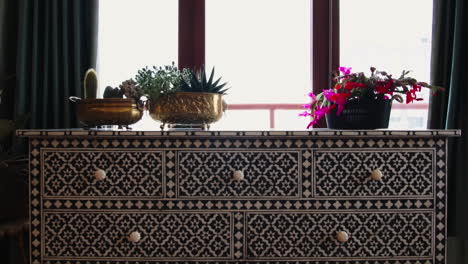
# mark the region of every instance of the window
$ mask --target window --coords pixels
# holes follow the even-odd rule
[[[137,70],[146,66],[170,64],[172,62],[177,62],[178,56],[178,14],[178,1],[170,0],[100,0],[99,5],[98,67],[99,81],[99,96],[103,93],[105,86],[117,87],[123,81],[135,76]],[[159,127],[146,113],[142,120],[132,127],[138,129],[155,129]]]
[[[310,21],[310,0],[235,0],[206,0],[206,64],[210,67],[214,66],[218,74],[222,75],[224,80],[229,82],[230,89],[226,100],[233,110],[228,110],[224,118],[213,125],[213,128],[221,128],[234,129],[240,126],[259,129],[267,129],[271,126],[292,129],[303,129],[306,121],[297,117],[298,111],[294,105],[294,110],[287,110],[287,104],[301,104],[307,100],[306,93],[311,90]],[[290,122],[298,119],[300,122]],[[280,109],[282,114],[277,114]]]
[[[402,70],[411,70],[411,76],[421,81],[429,81],[430,75],[431,42],[432,36],[432,0],[395,0],[391,1],[381,0],[341,0],[340,5],[340,61],[341,65],[353,67],[353,71],[369,73],[370,66],[393,73],[394,75],[401,74]],[[428,109],[429,91],[425,89],[424,100],[408,105],[394,102],[389,127],[397,129],[421,129],[426,128]]]
[[[307,98],[306,94],[312,89],[312,74],[323,67],[319,75],[324,76],[337,62],[337,54],[340,53],[340,65],[352,66],[354,71],[367,71],[371,65],[398,74],[404,69],[413,70],[412,75],[419,80],[429,80],[432,14],[432,0],[395,0],[390,2],[383,0],[323,1],[301,0],[141,0],[100,0],[99,43],[99,56],[98,69],[102,90],[106,85],[116,86],[122,81],[135,75],[138,69],[147,65],[162,65],[183,60],[198,45],[205,57],[195,59],[205,63],[208,68],[215,67],[216,75],[222,77],[231,87],[226,98],[229,110],[220,121],[212,125],[212,129],[305,129],[308,120],[297,116]],[[390,128],[424,128],[426,123],[428,94],[423,102],[409,105],[394,103]],[[188,44],[181,37],[179,27],[199,29],[202,20],[180,19],[193,14],[193,5],[203,6],[205,39],[194,39],[196,45]],[[340,46],[331,48],[336,33],[324,36],[335,27],[325,24],[336,18],[331,14],[323,16],[324,10],[335,10],[332,3],[340,2],[339,18]],[[134,128],[159,129],[158,125],[146,115]],[[312,43],[312,35],[317,38],[317,32],[322,35]],[[321,24],[315,19],[324,16]],[[396,19],[394,14],[408,19]],[[328,87],[321,82],[316,87]],[[310,48],[319,42],[318,48]]]

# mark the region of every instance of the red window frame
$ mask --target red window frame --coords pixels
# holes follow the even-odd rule
[[[178,64],[179,68],[191,68],[198,69],[205,64],[205,0],[179,0],[178,29]]]

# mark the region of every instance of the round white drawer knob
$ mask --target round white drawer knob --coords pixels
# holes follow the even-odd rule
[[[233,180],[238,181],[242,181],[244,178],[244,173],[242,171],[238,170],[237,170],[233,172]]]
[[[371,173],[371,179],[377,181],[381,181],[383,176],[381,171],[379,170],[381,169],[375,169],[377,170],[373,170]]]
[[[139,242],[141,238],[141,236],[139,232],[135,231],[133,232],[131,232],[128,238],[129,241],[132,242]]]
[[[348,241],[349,240],[349,236],[347,232],[343,231],[339,231],[338,233],[337,231],[336,238],[339,242],[344,243]]]
[[[94,174],[94,175],[96,179],[96,180],[101,181],[105,179],[106,177],[106,173],[105,171],[101,169],[97,169]]]

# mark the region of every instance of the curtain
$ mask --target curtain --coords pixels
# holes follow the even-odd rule
[[[466,251],[468,247],[468,130],[468,75],[463,71],[468,69],[468,15],[468,3],[464,0],[434,0],[434,15],[431,72],[431,83],[442,86],[446,89],[444,93],[431,96],[428,127],[435,129],[462,129],[462,138],[452,139],[449,143],[450,160],[448,160],[448,231],[449,237],[448,264],[468,263],[468,257]]]
[[[15,115],[30,114],[29,128],[42,129],[77,127],[78,123],[75,117],[74,106],[68,100],[68,96],[82,96],[82,81],[85,71],[96,66],[97,42],[97,20],[98,0],[20,0],[17,64],[17,88],[15,92]]]
[[[15,89],[16,81],[15,83],[16,78],[15,74],[16,70],[16,48],[18,12],[17,11],[18,6],[16,1],[12,0],[2,0],[0,3],[0,75],[0,118],[11,119],[13,118],[13,94]]]

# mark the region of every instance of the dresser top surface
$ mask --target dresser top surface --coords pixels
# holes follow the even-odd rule
[[[115,136],[136,137],[178,137],[182,136],[195,137],[256,137],[260,136],[267,137],[336,137],[457,137],[461,135],[461,130],[454,129],[444,130],[392,130],[388,129],[376,130],[336,130],[324,129],[302,130],[261,130],[255,131],[239,130],[235,131],[229,130],[163,130],[114,130],[104,129],[100,130],[70,129],[39,129],[35,130],[17,130],[15,135],[23,137],[66,137],[70,136],[87,137],[111,137]]]

